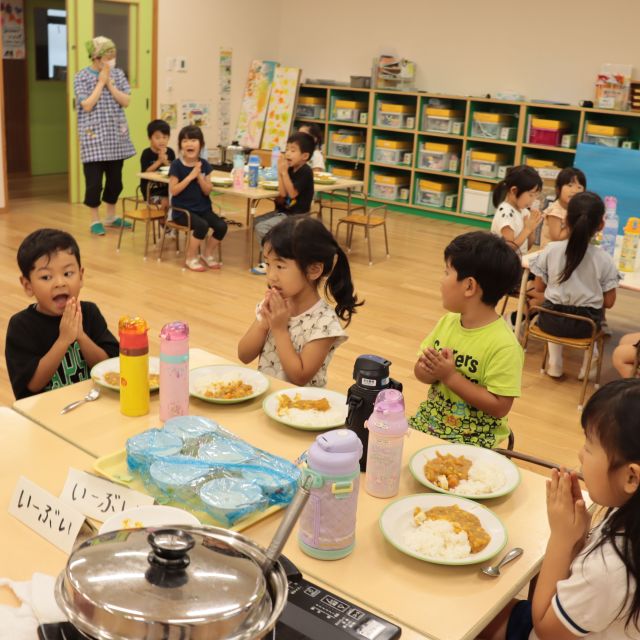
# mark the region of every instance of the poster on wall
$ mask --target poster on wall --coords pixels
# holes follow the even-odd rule
[[[25,59],[25,43],[24,20],[23,0],[13,0],[13,1],[0,3],[0,13],[2,28],[2,37],[3,59]]]
[[[219,87],[218,110],[218,129],[219,145],[226,147],[231,142],[230,137],[230,108],[231,86],[232,60],[232,51],[230,47],[221,47],[219,55]]]
[[[203,128],[208,128],[210,123],[209,118],[209,104],[205,103],[190,101],[183,101],[181,104],[181,118],[182,126],[193,125]]]
[[[164,104],[160,103],[160,119],[166,121],[169,126],[173,128],[177,127],[178,122],[177,113],[177,104],[173,103],[168,103]]]
[[[270,91],[277,63],[272,61],[253,60],[250,66],[247,82],[242,102],[236,134],[236,138],[242,146],[259,149],[261,141],[265,122]]]
[[[276,70],[274,79],[272,84],[261,148],[268,149],[278,146],[283,149],[288,138],[292,123],[300,73],[300,68],[278,66]]]

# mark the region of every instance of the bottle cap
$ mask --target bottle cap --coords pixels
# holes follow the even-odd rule
[[[367,428],[378,433],[383,433],[387,435],[398,436],[404,435],[408,429],[408,425],[405,414],[404,398],[401,392],[395,389],[382,389],[376,398],[373,412],[367,422]]]
[[[122,316],[119,320],[118,328],[119,328],[120,343],[121,347],[130,348],[135,348],[148,347],[148,338],[147,334],[149,327],[146,321],[139,317]]]
[[[636,217],[630,217],[627,222],[624,228],[624,233],[634,235],[640,234],[640,218]]]
[[[250,155],[249,158],[249,164],[255,164],[259,165],[260,163],[260,157],[256,155]]]
[[[179,321],[168,323],[163,326],[160,333],[160,338],[164,340],[173,341],[178,341],[187,339],[189,335],[189,328],[187,323]]]
[[[329,475],[346,475],[359,469],[359,462],[363,452],[362,442],[354,432],[348,429],[337,429],[319,435],[309,449],[308,458],[308,465],[312,470]]]

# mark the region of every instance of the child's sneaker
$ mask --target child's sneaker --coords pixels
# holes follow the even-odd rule
[[[94,222],[90,225],[90,230],[91,234],[95,235],[104,236],[106,232],[102,222],[98,221]]]
[[[266,263],[262,262],[251,268],[251,273],[257,275],[266,275]]]
[[[557,379],[563,377],[563,367],[562,363],[553,363],[549,361],[546,368],[546,374],[550,377]]]
[[[600,327],[603,333],[607,336],[612,336],[613,334],[612,330],[610,328],[607,322],[604,318],[600,325]]]
[[[588,377],[589,381],[594,382],[596,379],[598,365],[599,355],[594,355],[591,362],[591,366]],[[578,375],[578,380],[583,381],[585,377],[586,371],[586,362],[583,362],[583,364]]]
[[[132,228],[132,223],[123,219],[119,217],[115,218],[110,220],[105,220],[105,226],[112,228],[118,228],[123,227],[126,229]]]

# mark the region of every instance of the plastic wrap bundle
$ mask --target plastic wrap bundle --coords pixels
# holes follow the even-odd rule
[[[296,490],[299,471],[295,465],[281,458],[251,446],[213,421],[197,416],[180,416],[168,420],[162,429],[150,429],[127,440],[127,462],[131,471],[139,474],[149,492],[160,503],[171,503],[193,511],[204,511],[221,523],[229,526],[252,513],[264,510],[273,505],[284,505],[290,502]]]

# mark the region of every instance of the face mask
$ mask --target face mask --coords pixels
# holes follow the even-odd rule
[[[116,59],[115,58],[105,61],[105,64],[112,69],[116,66]]]

